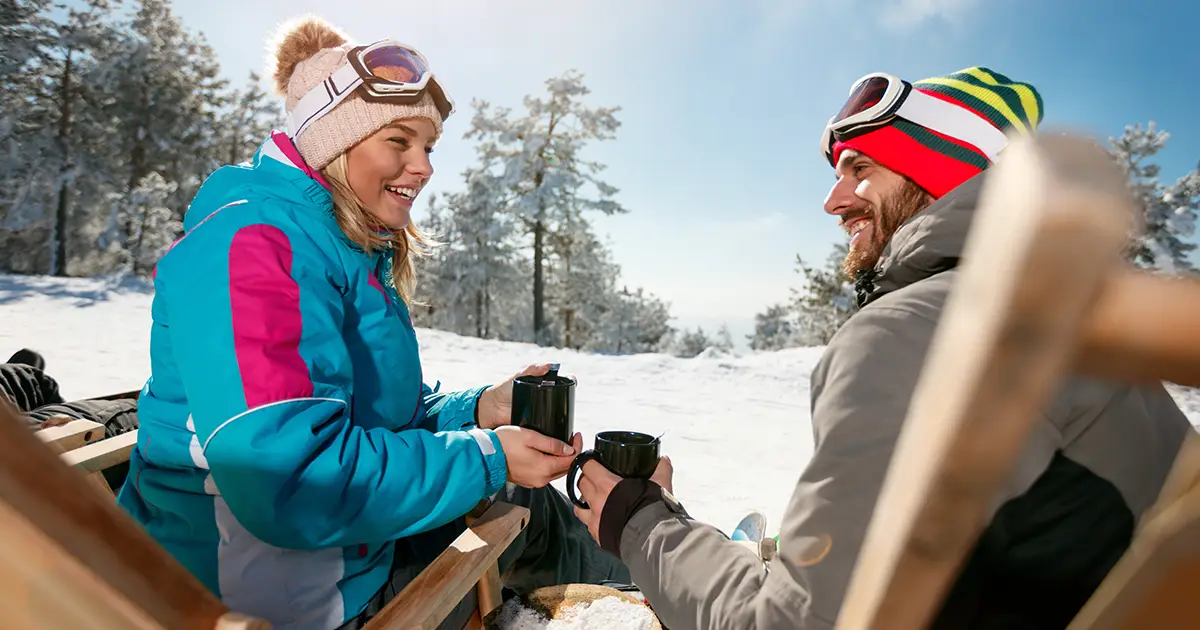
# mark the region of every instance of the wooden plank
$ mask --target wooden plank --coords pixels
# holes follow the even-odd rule
[[[64,462],[71,466],[87,472],[99,472],[121,463],[128,462],[132,451],[137,442],[138,434],[137,429],[63,453],[61,456]]]
[[[1100,299],[1087,319],[1082,350],[1076,364],[1078,373],[1135,383],[1166,381],[1200,387],[1200,281],[1190,278],[1155,275],[1144,272],[1126,271],[1109,280]]]
[[[137,399],[141,393],[141,389],[133,390],[111,394],[91,398],[88,400],[108,400],[131,399]]]
[[[1139,630],[1146,627],[1160,630],[1191,629],[1200,615],[1195,593],[1200,592],[1200,436],[1192,435],[1185,443],[1159,502],[1145,517],[1128,550],[1073,621],[1067,630]]]
[[[495,503],[427,567],[365,627],[369,630],[434,630],[470,591],[491,566],[495,566],[499,556],[516,537],[528,522],[529,512],[527,508],[504,503]]]
[[[486,616],[502,604],[502,591],[499,573],[498,564],[494,562],[489,565],[477,584],[478,611],[481,618]]]
[[[0,500],[56,546],[161,627],[182,630],[212,630],[227,611],[217,598],[173,558],[108,497],[80,490],[87,482],[83,472],[69,467],[31,432],[6,406],[0,406]],[[26,592],[6,587],[0,589],[0,610],[9,611],[27,605]],[[0,531],[0,545],[9,553],[22,554],[17,542]],[[52,624],[44,627],[95,627],[87,624],[60,626]],[[60,599],[71,597],[65,591],[59,594]]]
[[[4,500],[0,498],[0,582],[4,588],[0,590],[5,628],[13,630],[59,628],[87,628],[97,630],[166,630],[155,622],[47,537]]]
[[[476,585],[477,598],[478,604],[476,612],[480,626],[482,618],[502,604],[502,589],[499,575],[498,564],[492,563]],[[471,526],[494,505],[490,498],[480,501],[466,518],[467,525]]]
[[[65,452],[104,438],[105,427],[99,423],[87,420],[74,420],[66,424],[36,431],[35,435],[45,443],[58,445]]]
[[[1001,486],[1019,456],[1040,413],[1071,363],[1085,315],[1108,277],[1121,263],[1121,251],[1130,227],[1133,207],[1121,173],[1098,145],[1064,136],[1044,135],[1034,140],[1015,140],[989,175],[966,247],[957,283],[940,319],[838,619],[838,630],[914,630],[928,626],[982,529]]]

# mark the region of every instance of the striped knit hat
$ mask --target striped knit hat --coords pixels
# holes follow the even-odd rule
[[[961,139],[941,134],[898,117],[888,124],[875,130],[834,145],[832,161],[836,164],[842,150],[848,148],[858,150],[889,169],[908,177],[935,198],[939,198],[987,168],[991,163],[984,152]],[[983,67],[971,67],[946,76],[929,78],[913,83],[913,89],[963,108],[984,119],[1006,134],[1033,134],[1043,117],[1043,100],[1033,85],[1013,81],[1003,75]]]

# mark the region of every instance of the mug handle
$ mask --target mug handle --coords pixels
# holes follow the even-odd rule
[[[569,469],[567,477],[567,492],[570,499],[575,505],[583,509],[590,509],[588,504],[576,495],[575,489],[577,476],[586,462],[597,457],[594,450],[589,449],[582,452],[574,459]]]

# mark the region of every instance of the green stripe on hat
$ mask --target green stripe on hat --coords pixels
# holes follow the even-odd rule
[[[923,127],[905,120],[897,118],[891,122],[891,126],[911,137],[916,141],[932,150],[982,170],[988,169],[990,163],[984,155],[973,151],[953,142],[947,140],[929,131]]]
[[[974,73],[964,71],[950,75],[950,77],[995,93],[1004,103],[1012,113],[1016,115],[1029,129],[1036,128],[1037,121],[1035,112],[1030,112],[1020,95],[1013,86],[1002,84],[1011,82],[1001,80],[988,73],[979,72],[1001,84],[995,85]]]
[[[1036,129],[1042,118],[1042,103],[1041,96],[1034,87],[1028,84],[1014,81],[1003,75],[982,67],[970,67],[943,77],[931,77],[914,83],[915,87],[940,94],[976,111],[1003,131],[1015,130],[1024,133],[1029,133]]]
[[[962,104],[980,114],[995,126],[1003,131],[1013,127],[1013,122],[995,107],[971,94],[955,87],[959,82],[944,78],[929,78],[913,84],[915,88],[944,95],[951,100]]]
[[[1005,75],[996,72],[986,67],[978,67],[979,71],[989,74],[998,82],[1010,86],[1020,99],[1026,114],[1026,118],[1032,121],[1034,128],[1044,119],[1044,103],[1040,94],[1031,84],[1012,80]],[[1032,95],[1034,108],[1031,108],[1027,98]]]

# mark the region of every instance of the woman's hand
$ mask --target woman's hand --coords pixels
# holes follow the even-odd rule
[[[478,425],[485,429],[491,429],[510,424],[511,420],[513,395],[513,383],[516,378],[523,376],[543,376],[549,371],[551,363],[531,365],[499,384],[494,385],[486,389],[477,401]]]
[[[533,430],[515,426],[500,426],[494,430],[501,443],[507,462],[509,481],[526,488],[541,488],[566,474],[576,454],[582,447],[582,436],[578,433],[573,436],[571,445],[541,434]]]

